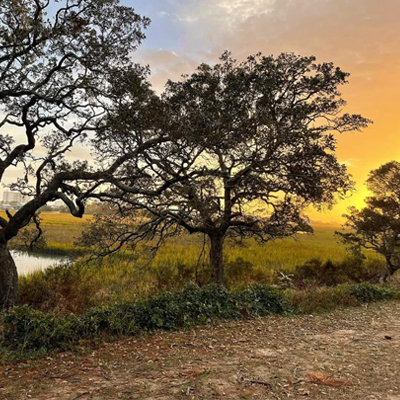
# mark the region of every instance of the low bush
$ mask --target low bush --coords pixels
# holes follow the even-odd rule
[[[0,347],[22,353],[33,350],[43,353],[50,349],[68,349],[86,340],[109,340],[116,337],[129,336],[142,332],[152,332],[158,330],[175,330],[180,328],[222,319],[227,319],[274,314],[285,315],[293,313],[307,313],[331,310],[340,306],[354,306],[364,303],[396,298],[400,299],[400,289],[367,284],[353,285],[345,284],[330,288],[316,288],[304,290],[284,289],[253,283],[244,290],[232,291],[213,285],[201,287],[189,285],[178,291],[167,291],[134,301],[122,302],[107,306],[92,308],[79,315],[68,313],[46,313],[28,306],[17,307],[2,316],[0,326]]]
[[[350,289],[350,294],[354,297],[361,303],[367,303],[385,300],[390,299],[397,297],[397,290],[393,288],[374,285],[365,283],[358,285],[352,285]]]
[[[128,336],[133,335],[140,332],[135,319],[136,303],[132,302],[114,305],[114,306],[99,307],[90,309],[81,316],[77,328],[81,329],[81,337],[85,339],[90,338],[96,338],[105,336],[109,337]]]
[[[118,336],[132,335],[139,332],[151,332],[157,330],[173,330],[183,327],[219,319],[241,318],[243,311],[252,315],[282,314],[290,310],[289,304],[285,300],[282,293],[277,290],[259,285],[250,286],[247,290],[237,293],[230,292],[226,289],[213,285],[205,286],[201,288],[195,285],[188,285],[182,291],[165,292],[135,301],[120,303],[111,306],[92,308],[80,315],[56,313],[45,313],[28,306],[17,307],[4,316],[2,326],[1,345],[16,350],[66,348],[83,340],[101,337],[108,338]]]
[[[323,262],[318,259],[311,260],[302,265],[295,268],[293,276],[293,281],[296,287],[316,286],[335,286],[347,283],[359,283],[363,282],[378,283],[380,278],[385,274],[385,267],[384,263],[376,259],[366,260],[356,257],[349,257],[340,262],[335,262],[329,261]]]
[[[39,351],[43,349],[46,350],[53,348],[66,349],[81,339],[82,325],[80,318],[73,314],[59,315],[51,313],[45,313],[27,306],[16,307],[3,317],[2,341],[2,345],[12,349],[27,350],[34,349]]]
[[[255,283],[251,285],[240,294],[240,299],[248,307],[246,307],[250,314],[261,316],[264,316],[270,314],[286,314],[292,312],[293,308],[287,297],[285,296],[285,292],[276,288]]]

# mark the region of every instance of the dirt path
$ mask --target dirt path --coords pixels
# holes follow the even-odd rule
[[[52,359],[0,368],[0,400],[32,399],[43,400],[112,400],[116,399],[133,400],[201,399],[205,400],[224,399],[269,399],[400,400],[400,303],[386,303],[368,307],[343,310],[324,316],[308,316],[291,318],[277,317],[226,323],[216,327],[203,327],[180,333],[163,333],[147,338],[126,340],[103,346],[89,356],[60,355],[56,361]]]

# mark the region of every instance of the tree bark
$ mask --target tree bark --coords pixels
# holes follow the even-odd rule
[[[210,264],[212,268],[214,276],[214,281],[220,286],[224,286],[225,284],[224,268],[223,261],[223,251],[224,235],[214,235],[209,237],[211,241],[210,256]]]
[[[386,264],[388,273],[386,277],[386,281],[390,279],[390,278],[398,269],[398,262],[392,262],[392,258],[391,256],[387,256],[386,259]]]
[[[2,310],[13,307],[17,303],[18,287],[18,276],[16,266],[14,261],[10,253],[5,244],[0,244],[0,310]]]

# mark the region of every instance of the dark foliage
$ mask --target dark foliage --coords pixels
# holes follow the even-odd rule
[[[271,314],[281,314],[290,313],[292,310],[292,306],[281,290],[272,287],[259,284],[252,284],[240,294],[240,299],[246,306],[246,310],[252,315],[264,316]]]
[[[384,264],[376,261],[365,262],[361,257],[350,257],[341,262],[333,262],[331,261],[323,262],[317,259],[311,260],[304,264],[296,267],[293,276],[293,283],[298,287],[304,287],[316,285],[319,286],[336,286],[345,283],[358,283],[367,282],[378,283],[381,276],[384,271]]]
[[[145,332],[152,332],[159,330],[169,331],[222,319],[246,318],[276,314],[282,315],[305,312],[325,311],[341,306],[354,306],[363,303],[400,298],[399,289],[366,284],[356,285],[342,285],[335,288],[304,291],[293,291],[281,290],[273,287],[255,284],[242,291],[232,292],[215,285],[206,286],[201,288],[191,284],[180,291],[166,292],[140,300],[90,309],[81,315],[68,314],[45,313],[28,306],[16,307],[2,316],[0,326],[0,345],[4,350],[15,351],[25,354],[34,351],[44,354],[51,349],[69,349],[74,346],[88,342],[110,340],[123,336],[129,336]]]
[[[353,252],[362,256],[361,249],[370,249],[384,256],[386,261],[387,269],[386,275],[391,276],[400,268],[400,163],[392,161],[371,172],[367,181],[367,187],[374,194],[365,200],[367,205],[364,209],[359,210],[354,207],[350,208],[344,228],[351,230],[336,233],[344,243],[349,245]]]
[[[374,286],[370,284],[364,283],[365,284],[356,285],[352,286],[350,290],[350,294],[354,297],[361,303],[367,303],[385,300],[393,297],[393,290],[389,288]]]
[[[171,330],[219,319],[241,318],[243,314],[252,315],[282,314],[291,311],[289,304],[285,302],[282,293],[276,290],[260,286],[250,287],[243,292],[235,294],[223,288],[213,285],[200,288],[194,285],[186,286],[182,291],[164,292],[139,301],[118,304],[106,307],[90,309],[80,316],[72,314],[63,314],[45,313],[34,309],[28,306],[17,307],[5,315],[2,322],[2,345],[9,348],[24,350],[35,349],[35,350],[56,348],[65,349],[84,340],[102,337],[106,339],[111,337],[134,334],[140,332],[151,332],[157,330]]]

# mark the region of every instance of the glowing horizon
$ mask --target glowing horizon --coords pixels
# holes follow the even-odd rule
[[[148,31],[148,37],[137,55],[139,61],[150,65],[152,72],[151,80],[156,90],[161,91],[167,79],[179,79],[181,74],[192,72],[201,62],[215,63],[222,52],[229,49],[238,60],[258,52],[277,55],[282,52],[294,52],[304,55],[315,55],[319,62],[332,61],[343,70],[351,73],[350,82],[343,90],[343,97],[348,103],[345,112],[359,113],[375,122],[366,131],[339,135],[337,153],[340,160],[348,165],[348,169],[356,183],[356,190],[350,198],[339,202],[332,210],[323,212],[311,211],[307,214],[311,219],[325,222],[342,221],[341,216],[350,205],[361,206],[367,193],[364,183],[370,171],[391,160],[400,160],[400,26],[398,22],[400,14],[400,2],[396,0],[387,0],[378,3],[374,0],[278,0],[174,0],[168,1],[124,0],[125,4],[134,6],[138,12],[149,16],[153,21]]]

